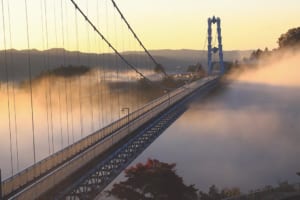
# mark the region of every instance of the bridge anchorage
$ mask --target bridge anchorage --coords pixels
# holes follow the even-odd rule
[[[212,18],[208,18],[208,72],[210,76],[213,72],[213,62],[212,60],[213,54],[219,53],[219,59],[220,71],[221,75],[224,74],[225,70],[225,68],[223,58],[223,48],[222,44],[221,25],[221,19],[218,17],[213,16]],[[218,43],[218,47],[213,47],[212,40],[213,39],[212,34],[212,25],[215,24],[216,24],[217,28],[217,35]]]

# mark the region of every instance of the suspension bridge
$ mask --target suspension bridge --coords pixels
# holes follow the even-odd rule
[[[42,0],[18,2],[19,6],[13,6],[15,1],[1,0],[2,19],[0,28],[2,37],[0,57],[0,112],[1,145],[0,199],[92,199],[100,192],[168,127],[173,122],[185,111],[187,102],[196,94],[204,95],[219,84],[219,80],[225,71],[221,32],[221,19],[214,17],[208,19],[207,44],[208,52],[207,75],[201,76],[196,72],[179,79],[168,73],[172,70],[164,68],[145,46],[132,27],[114,0],[93,1],[59,0],[50,1]],[[213,24],[217,25],[217,48],[213,42],[212,29]],[[219,69],[214,69],[213,55],[219,53]],[[20,45],[25,45],[27,50],[16,50]]]

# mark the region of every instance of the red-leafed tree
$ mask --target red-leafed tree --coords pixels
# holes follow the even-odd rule
[[[183,179],[176,174],[175,169],[176,164],[170,164],[161,162],[157,160],[150,159],[144,164],[140,163],[124,171],[127,180],[113,185],[113,188],[107,192],[108,196],[113,196],[119,199],[126,200],[192,200],[197,199],[197,191],[193,185],[187,186],[184,184]]]

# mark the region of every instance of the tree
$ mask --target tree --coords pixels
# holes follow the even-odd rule
[[[167,74],[164,68],[161,64],[157,64],[154,69],[154,72],[159,73],[163,73],[161,74],[167,75]]]
[[[107,192],[107,196],[113,196],[119,199],[126,200],[189,200],[193,200],[197,199],[197,195],[196,190],[193,185],[187,186],[183,183],[183,179],[176,174],[175,169],[176,164],[170,164],[161,162],[157,160],[150,159],[144,164],[140,163],[126,170],[125,171],[125,176],[127,180],[113,185],[113,188]]]
[[[268,46],[267,48],[266,46],[264,52],[267,53],[269,52]]]
[[[280,48],[288,48],[286,47],[293,48],[299,48],[300,46],[300,27],[296,28],[290,29],[285,33],[283,34],[279,37],[278,42]]]
[[[252,60],[256,60],[260,58],[263,54],[263,51],[260,49],[256,49],[258,50],[253,51],[250,56],[251,61]]]
[[[47,76],[51,75],[61,77],[74,77],[83,75],[89,73],[91,70],[91,68],[87,66],[81,65],[77,66],[73,65],[68,65],[70,66],[61,66],[47,71],[42,73],[40,76],[43,77],[43,76]]]
[[[209,188],[209,192],[207,193],[205,193],[201,191],[199,193],[199,199],[202,200],[221,200],[221,194],[219,192],[218,188],[214,185],[213,185]]]
[[[197,66],[195,65],[189,65],[187,69],[187,72],[196,72],[197,70]]]
[[[222,190],[220,194],[222,198],[226,198],[233,197],[241,195],[241,192],[239,188],[235,187],[231,188],[227,188],[223,189]]]
[[[192,74],[194,77],[195,78],[200,78],[206,75],[206,72],[203,67],[201,63],[197,63],[196,65],[189,65],[187,69],[187,72]]]
[[[214,185],[212,185],[209,189],[209,193],[208,193],[211,198],[214,199],[220,199],[220,196],[218,188]]]
[[[204,73],[205,71],[203,68],[202,64],[200,63],[195,64],[197,65],[192,65],[188,66],[187,71],[188,72],[193,72]]]
[[[219,192],[219,189],[214,185],[213,185],[209,188],[209,192],[207,193],[200,191],[199,194],[199,200],[221,200],[225,198],[233,197],[241,195],[240,189],[236,187],[230,188],[226,188],[221,190],[221,192]]]
[[[294,186],[288,183],[288,181],[282,181],[284,182],[279,182],[278,184],[278,188],[274,189],[278,192],[288,192],[286,193],[291,192],[295,192],[295,190]]]

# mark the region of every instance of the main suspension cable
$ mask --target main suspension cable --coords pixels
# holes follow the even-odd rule
[[[152,83],[154,83],[149,79],[142,73],[133,65],[123,56],[121,54],[106,38],[99,30],[90,20],[86,14],[85,14],[74,0],[70,0],[71,2],[75,7],[75,9],[79,11],[79,12],[90,25],[94,30],[102,39],[121,59],[126,64],[131,68],[138,74],[143,78],[149,82]]]
[[[118,6],[114,0],[112,0],[110,1],[114,4],[113,5],[120,15],[122,19],[126,24],[128,28],[131,32],[135,38],[138,42],[140,46],[144,49],[145,53],[148,55],[155,65],[155,66],[159,66],[160,65],[149,52],[132,28],[122,12],[121,11]],[[166,72],[163,69],[162,72],[165,76],[168,76]]]

